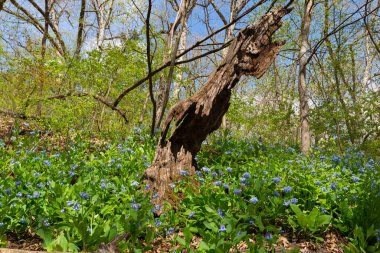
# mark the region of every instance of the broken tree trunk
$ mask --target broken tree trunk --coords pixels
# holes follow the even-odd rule
[[[288,8],[281,8],[269,12],[258,21],[242,30],[232,42],[224,59],[218,68],[212,73],[204,87],[189,98],[179,102],[172,108],[167,116],[152,165],[145,172],[146,183],[150,185],[150,190],[159,196],[152,201],[156,204],[161,204],[166,201],[173,205],[176,201],[173,196],[170,184],[179,180],[184,176],[195,174],[196,162],[194,158],[199,151],[202,143],[208,135],[220,127],[223,116],[228,111],[231,91],[238,82],[241,76],[245,75],[254,76],[259,79],[272,63],[285,42],[271,42],[271,36],[281,25],[281,18],[292,10]],[[176,127],[168,138],[170,126],[173,120],[176,122]]]

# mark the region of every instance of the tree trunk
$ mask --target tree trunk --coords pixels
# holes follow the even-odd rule
[[[166,119],[153,163],[145,172],[146,183],[150,185],[150,190],[154,193],[158,193],[158,197],[152,200],[155,204],[161,204],[164,200],[175,205],[176,201],[169,185],[186,175],[195,175],[196,162],[194,158],[199,151],[202,143],[208,135],[219,128],[224,115],[228,110],[231,91],[238,82],[242,75],[248,75],[260,78],[275,59],[278,53],[285,42],[271,42],[271,36],[281,25],[281,18],[291,10],[284,8],[274,10],[261,18],[258,22],[243,29],[233,41],[224,59],[218,68],[212,73],[204,87],[189,98],[178,103],[171,109]],[[168,139],[170,125],[174,119],[176,127]]]
[[[308,45],[308,38],[310,29],[311,17],[311,13],[313,5],[313,0],[308,0],[305,4],[304,15],[302,20],[301,33],[301,45],[299,55],[299,73],[298,84],[300,107],[300,116],[301,138],[301,150],[304,154],[308,154],[310,149],[311,141],[309,125],[309,114],[308,95],[308,91],[306,83],[306,72],[307,58],[308,58],[306,54]]]

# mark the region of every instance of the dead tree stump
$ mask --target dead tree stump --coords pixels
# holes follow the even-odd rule
[[[275,59],[285,42],[272,42],[271,36],[281,25],[281,18],[292,10],[288,8],[280,8],[272,11],[263,16],[260,20],[240,31],[229,47],[228,53],[218,68],[212,73],[204,86],[191,97],[176,104],[170,111],[166,119],[153,162],[151,166],[145,171],[145,178],[152,192],[157,193],[158,197],[153,200],[155,204],[162,204],[165,200],[173,205],[176,201],[172,197],[170,184],[185,176],[195,175],[196,167],[195,155],[199,152],[202,143],[208,135],[220,127],[223,116],[228,111],[231,91],[238,82],[241,76],[245,75],[254,76],[260,78]],[[171,122],[176,121],[175,129],[168,138]]]

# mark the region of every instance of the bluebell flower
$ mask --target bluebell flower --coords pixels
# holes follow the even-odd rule
[[[236,189],[232,192],[236,195],[241,195],[242,194],[242,190],[240,189]]]
[[[39,198],[40,196],[40,192],[34,192],[33,194],[33,198]]]
[[[280,195],[281,194],[277,191],[274,191],[273,195],[276,197],[279,197]]]
[[[21,225],[22,224],[26,224],[26,221],[24,217],[23,216],[20,220]]]
[[[331,161],[335,163],[339,163],[341,160],[340,156],[334,155],[331,160]]]
[[[168,228],[170,229],[165,228],[165,231],[167,235],[172,235],[174,232],[174,228],[172,227]]]
[[[133,181],[131,184],[131,186],[138,186],[140,184],[136,181]]]
[[[215,172],[213,172],[212,175],[213,178],[215,178],[219,175]]]
[[[229,185],[227,184],[223,184],[223,188],[227,190],[229,190]]]
[[[189,214],[189,218],[192,218],[194,216],[195,212],[193,211]]]
[[[209,173],[212,171],[207,167],[203,167],[201,170],[205,173]]]
[[[298,203],[298,199],[297,198],[293,198],[291,199],[290,200],[290,204],[297,204]]]
[[[224,214],[222,210],[220,209],[217,210],[218,215],[222,218],[224,218],[225,215]]]
[[[249,179],[251,176],[249,172],[245,172],[244,174],[243,172],[243,177],[247,179]]]
[[[284,187],[282,191],[286,193],[288,193],[292,191],[292,187],[291,186],[288,186]]]
[[[319,186],[320,184],[321,186],[321,182],[317,180],[315,183],[315,184]]]
[[[20,192],[19,192],[15,195],[20,198],[22,197],[22,193]]]
[[[160,220],[156,219],[155,221],[156,227],[158,227],[162,225],[162,222]]]
[[[257,197],[253,197],[248,201],[253,204],[259,203],[258,202],[258,198]]]
[[[11,192],[11,188],[7,188],[5,191],[5,193],[9,195]]]
[[[271,233],[267,232],[265,236],[266,241],[267,240],[270,240],[274,238],[272,237]]]
[[[360,179],[354,175],[352,175],[352,178],[354,182],[358,182]]]
[[[231,167],[227,167],[226,169],[228,172],[232,172],[233,169]]]
[[[145,189],[145,190],[149,190],[150,188],[150,184],[146,184]]]
[[[47,220],[42,220],[42,223],[45,227],[49,227],[50,225],[49,221]]]
[[[182,170],[180,170],[180,175],[183,176],[188,176],[189,175],[188,171]]]
[[[160,205],[155,205],[155,207],[150,211],[154,213],[159,211],[161,209]]]
[[[328,211],[323,207],[321,207],[321,212],[323,213],[327,213]]]
[[[61,213],[65,213],[66,211],[65,207],[64,209],[63,207],[61,210]]]
[[[200,171],[196,171],[196,175],[197,173],[198,177],[201,177],[202,176],[202,172]]]
[[[243,231],[238,231],[236,235],[239,237],[240,235],[241,237],[242,232]]]
[[[246,180],[246,178],[242,177],[238,179],[241,181],[240,182],[244,183]]]
[[[225,225],[221,224],[220,227],[219,232],[222,232],[220,233],[225,232],[226,232],[226,228]]]
[[[33,175],[36,179],[37,178],[40,176],[40,173],[38,172],[34,172]]]
[[[20,181],[15,181],[15,185],[16,187],[20,185],[21,185],[22,182]]]
[[[221,181],[217,181],[215,182],[214,183],[215,186],[220,186],[222,184]]]
[[[281,179],[280,177],[275,177],[274,179],[273,177],[273,182],[277,184],[278,183],[282,180]]]
[[[80,209],[81,205],[76,201],[75,201],[72,207],[72,208],[74,211],[78,211]]]
[[[0,227],[3,227],[4,225],[4,223],[2,222],[0,222]]]
[[[337,189],[338,183],[337,182],[333,182],[330,187],[332,190],[336,190]]]
[[[323,155],[321,155],[320,158],[321,161],[325,161],[326,159],[327,158]]]
[[[43,163],[48,166],[51,166],[52,165],[50,161],[46,160],[45,159]]]
[[[316,174],[316,172],[314,171],[311,173],[314,177]]]
[[[159,196],[158,193],[154,193],[152,196],[153,199],[159,198],[157,197]]]
[[[131,205],[132,208],[137,211],[140,209],[141,205],[140,203],[134,203],[134,201]]]
[[[254,225],[255,221],[255,219],[250,219],[249,222],[251,225]]]
[[[171,189],[174,189],[176,185],[174,183],[170,183],[169,186]]]
[[[82,192],[81,194],[80,192],[80,197],[83,199],[88,200],[89,198],[89,194],[84,192]]]

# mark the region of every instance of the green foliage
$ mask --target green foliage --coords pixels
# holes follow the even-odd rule
[[[153,248],[156,238],[166,238],[174,250],[226,252],[244,242],[252,252],[264,252],[273,249],[280,235],[301,237],[320,241],[327,229],[335,229],[352,239],[346,249],[353,253],[355,249],[373,252],[379,251],[378,230],[380,223],[377,211],[379,200],[379,164],[354,150],[349,150],[344,157],[320,150],[315,150],[311,157],[305,157],[292,148],[280,143],[272,145],[234,138],[227,134],[211,141],[197,157],[200,170],[194,178],[185,178],[173,185],[173,193],[186,196],[178,205],[176,210],[170,209],[158,218],[154,216],[152,210],[168,210],[168,206],[155,207],[149,202],[153,196],[144,194],[143,172],[153,158],[155,142],[139,129],[135,129],[135,133],[118,145],[94,144],[86,140],[84,131],[72,132],[64,147],[39,141],[39,133],[33,132],[25,136],[13,135],[11,146],[0,145],[0,176],[5,179],[0,184],[0,236],[2,243],[9,234],[24,234],[31,230],[42,239],[44,248],[53,251],[66,251],[95,250],[99,244],[109,242],[118,234],[130,232],[132,236],[126,241],[119,243],[122,249],[135,249],[142,252]],[[196,237],[201,240],[197,248],[191,245]]]

